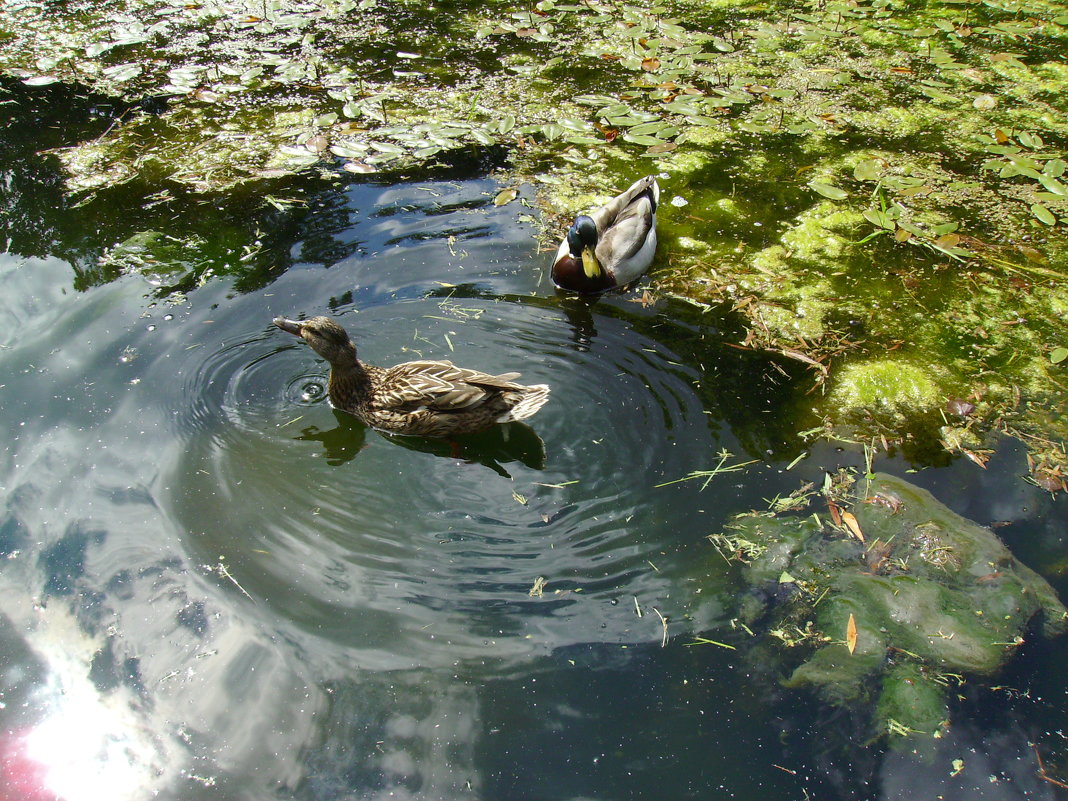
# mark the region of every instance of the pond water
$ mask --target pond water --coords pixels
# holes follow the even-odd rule
[[[642,304],[640,290],[587,301],[555,294],[523,200],[497,207],[495,182],[477,178],[354,184],[313,192],[304,225],[269,234],[292,264],[257,282],[217,276],[172,301],[159,297],[150,270],[85,284],[84,265],[45,238],[35,256],[18,247],[0,257],[0,393],[2,516],[0,524],[1,799],[309,799],[1053,798],[1057,788],[1039,779],[1031,741],[1062,749],[1067,706],[1064,641],[1026,645],[997,688],[978,681],[962,687],[948,736],[912,752],[851,740],[863,728],[846,713],[779,686],[779,667],[755,659],[731,621],[738,584],[707,538],[728,518],[841,466],[864,466],[859,448],[818,446],[798,465],[797,375],[727,345],[740,339],[729,319],[679,303]],[[325,403],[325,364],[270,323],[278,316],[337,315],[373,364],[435,357],[552,385],[551,401],[536,417],[452,445],[377,434]],[[963,460],[935,469],[886,458],[877,467],[911,477],[960,513],[997,529],[1018,555],[1064,591],[1065,502],[1026,484],[1023,452],[1006,445],[985,472]],[[56,241],[92,236],[72,209],[56,215]],[[716,465],[724,448],[730,465],[755,462],[715,478],[664,484]],[[317,261],[308,232],[325,230],[337,258]],[[121,216],[108,222],[124,238],[146,228]],[[692,646],[699,634],[737,647]],[[966,767],[952,776],[946,766],[957,757]]]

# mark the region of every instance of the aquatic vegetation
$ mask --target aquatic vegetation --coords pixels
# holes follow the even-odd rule
[[[65,81],[128,103],[103,134],[54,151],[67,172],[66,189],[82,204],[121,185],[136,196],[168,191],[214,197],[302,172],[337,180],[380,172],[396,175],[472,157],[539,185],[545,217],[553,223],[600,203],[644,172],[659,173],[665,194],[654,289],[707,304],[729,303],[748,329],[742,344],[809,364],[816,384],[832,383],[841,356],[851,365],[889,351],[926,369],[925,408],[936,406],[934,395],[981,399],[972,428],[998,428],[1026,438],[1037,460],[1068,469],[1060,458],[1066,425],[1041,413],[1065,401],[1062,327],[1068,242],[1068,71],[1060,57],[1068,41],[1068,14],[1049,0],[931,0],[917,6],[894,1],[748,4],[680,1],[648,8],[594,1],[581,4],[543,0],[521,11],[498,3],[465,3],[442,15],[417,4],[354,0],[307,0],[297,5],[266,0],[115,0],[54,5],[27,0],[0,9],[0,72],[22,81],[25,91]],[[831,390],[817,411],[833,422],[865,418],[864,395]],[[867,415],[874,432],[896,441],[910,421]]]
[[[916,415],[929,413],[942,403],[938,387],[931,377],[933,369],[901,359],[887,358],[878,360],[864,360],[845,365],[836,372],[832,380],[831,402],[843,409],[863,409],[878,412],[898,412]]]
[[[828,703],[869,709],[876,732],[892,735],[934,733],[949,721],[946,696],[948,677],[989,676],[1005,664],[1028,636],[1056,636],[1068,628],[1068,613],[1047,581],[1016,560],[992,532],[953,513],[924,490],[896,477],[876,473],[872,480],[834,486],[821,495],[830,515],[792,512],[736,516],[721,533],[709,537],[720,554],[740,563],[740,579],[754,592],[742,595],[741,620],[757,635],[787,647],[779,656],[786,687],[811,687]],[[853,637],[846,633],[853,620]]]

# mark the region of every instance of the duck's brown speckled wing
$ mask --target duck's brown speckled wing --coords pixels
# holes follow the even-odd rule
[[[522,389],[512,380],[519,377],[519,373],[492,375],[456,366],[448,361],[416,361],[399,364],[387,370],[374,396],[373,407],[408,412],[418,409],[453,412],[478,406],[494,395],[505,389]]]

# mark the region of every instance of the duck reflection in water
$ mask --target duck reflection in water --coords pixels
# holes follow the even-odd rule
[[[451,440],[438,440],[412,436],[384,434],[382,438],[391,443],[412,450],[448,458],[459,459],[467,463],[485,465],[503,477],[512,478],[503,465],[516,461],[531,469],[544,470],[546,453],[544,442],[532,428],[524,423],[513,422],[495,426],[483,432],[461,436]],[[322,442],[326,462],[332,466],[338,466],[351,461],[367,446],[368,427],[347,413],[334,409],[337,426],[326,431],[314,426],[305,427],[295,440]]]

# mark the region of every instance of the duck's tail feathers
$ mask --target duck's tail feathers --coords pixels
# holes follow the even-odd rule
[[[520,390],[509,393],[511,396],[510,400],[514,400],[514,405],[497,419],[498,424],[521,420],[531,417],[547,402],[550,391],[549,385],[539,384],[524,387]]]
[[[651,211],[655,214],[659,204],[660,190],[659,186],[656,180],[656,176],[651,175],[643,178],[634,183],[628,191],[632,203],[644,194],[650,199]]]

